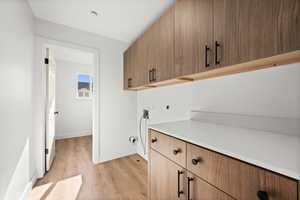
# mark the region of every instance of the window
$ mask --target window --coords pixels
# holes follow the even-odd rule
[[[90,75],[86,74],[78,74],[77,76],[76,85],[77,83],[76,89],[77,87],[77,98],[82,99],[88,99],[92,97],[92,77]]]

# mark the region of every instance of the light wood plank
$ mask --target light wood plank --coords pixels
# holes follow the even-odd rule
[[[88,137],[82,137],[69,139],[59,140],[56,143],[56,149],[57,151],[56,158],[51,169],[45,176],[36,183],[35,187],[43,185],[51,182],[55,184],[58,182],[81,174],[83,180],[81,188],[77,199],[80,200],[94,199],[113,200],[124,200],[128,199],[133,200],[142,200],[147,198],[147,163],[144,159],[137,155],[130,156],[95,165],[92,162],[91,151],[92,143],[92,139],[89,135]]]

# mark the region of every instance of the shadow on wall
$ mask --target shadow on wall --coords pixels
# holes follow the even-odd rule
[[[29,191],[32,185],[30,182],[30,174],[29,176],[30,170],[30,159],[29,152],[30,148],[29,147],[30,143],[28,137],[22,152],[21,156],[15,169],[7,189],[6,194],[4,200],[27,199],[25,197],[27,192]]]

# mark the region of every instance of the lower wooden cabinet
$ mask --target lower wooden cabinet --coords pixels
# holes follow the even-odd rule
[[[270,200],[297,200],[297,182],[291,179],[257,167],[228,157],[188,143],[187,148],[187,169],[203,179],[229,194],[237,199],[246,200],[251,200],[255,199],[260,200],[257,195],[259,191],[264,192],[267,194]]]
[[[166,158],[162,155],[154,150],[151,150],[151,155],[150,178],[150,198],[148,199],[155,200],[214,200],[235,200],[223,192],[217,189],[193,174],[187,171],[183,168]]]
[[[186,192],[187,190],[187,200],[234,200],[233,198],[204,181],[200,178],[189,172],[187,172],[187,179],[186,177],[187,182],[186,187],[187,187]]]
[[[149,190],[149,200],[299,200],[300,182],[282,175],[255,166],[212,151],[166,135],[150,129],[149,142]],[[177,160],[171,153],[178,144],[182,150],[186,155]],[[185,161],[182,160],[184,157]]]
[[[171,160],[183,167],[186,168],[186,143],[183,141],[181,141],[169,136],[161,134],[160,133],[153,130],[151,130],[150,143],[151,141],[151,148],[159,152],[163,155],[167,157]]]
[[[150,189],[150,193],[149,195],[151,200],[171,200],[182,199],[182,200],[186,199],[186,193],[184,190],[184,180],[186,176],[186,172],[183,168],[169,160],[163,156],[159,153],[151,149],[150,156],[151,154],[150,171],[150,183],[151,181]]]

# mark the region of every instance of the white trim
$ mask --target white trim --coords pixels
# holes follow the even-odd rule
[[[36,180],[37,179],[30,181],[26,186],[21,196],[20,195],[20,200],[29,200],[29,197],[30,193],[32,190]]]
[[[36,136],[37,140],[37,154],[36,158],[37,164],[37,172],[38,178],[43,178],[45,171],[45,157],[44,153],[45,141],[45,133],[44,135],[45,127],[44,121],[45,123],[44,115],[40,115],[40,112],[44,112],[45,105],[45,101],[44,101],[46,93],[45,91],[46,87],[46,71],[43,66],[45,55],[45,49],[47,46],[56,45],[71,48],[77,49],[83,51],[89,52],[94,54],[94,62],[93,66],[94,68],[92,78],[93,76],[93,88],[94,94],[92,99],[93,111],[93,119],[92,132],[93,130],[92,138],[93,136],[92,144],[93,154],[92,152],[93,163],[100,163],[100,144],[99,137],[100,139],[99,123],[100,121],[99,116],[99,110],[100,100],[99,96],[100,92],[99,82],[100,74],[100,51],[96,49],[66,42],[55,40],[37,36],[36,46],[36,62],[37,68],[42,68],[37,70],[36,79],[37,77],[36,84],[38,85],[37,98],[37,104],[38,109],[36,114],[38,119],[41,124],[36,133],[41,135],[40,136]]]
[[[31,177],[31,181],[27,183],[27,184],[22,194],[19,199],[20,200],[28,200],[29,198],[30,193],[32,190],[37,180],[36,175],[34,172],[32,179]]]
[[[63,139],[73,138],[77,137],[88,136],[92,135],[92,130],[82,130],[84,131],[70,132],[60,133],[56,133],[56,137],[55,138],[56,140]]]

